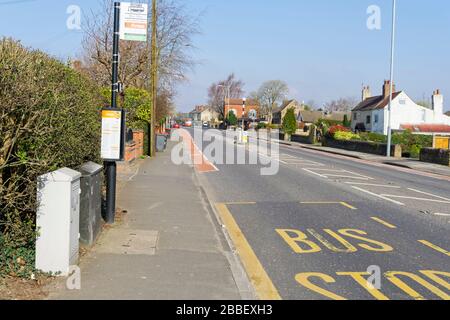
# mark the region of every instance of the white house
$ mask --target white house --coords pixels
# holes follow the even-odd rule
[[[413,128],[415,132],[421,132],[421,128],[426,128],[426,133],[435,133],[450,132],[450,117],[444,114],[443,110],[444,106],[444,98],[438,89],[433,93],[431,109],[418,105],[403,91],[395,91],[394,85],[391,117],[392,130],[404,130]],[[383,86],[382,95],[376,96],[372,96],[369,87],[364,87],[362,94],[362,102],[357,105],[352,111],[352,129],[355,131],[367,131],[379,133],[387,135],[388,131],[388,112],[390,89],[390,81],[385,81]]]

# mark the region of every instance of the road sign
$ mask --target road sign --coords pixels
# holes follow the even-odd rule
[[[148,15],[148,4],[138,3],[120,2],[120,40],[139,41],[147,42]]]
[[[102,159],[110,161],[120,161],[122,152],[122,111],[117,109],[106,109],[102,111],[102,125],[101,148],[101,155]]]

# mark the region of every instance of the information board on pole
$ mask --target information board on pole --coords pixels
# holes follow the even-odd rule
[[[103,109],[102,112],[102,123],[101,146],[101,156],[103,160],[110,161],[121,161],[123,144],[122,141],[122,110],[118,109]]]
[[[148,5],[144,3],[137,3],[121,2],[120,5],[121,8],[120,13],[120,39],[123,40],[136,41],[140,41],[144,42],[147,41],[148,15]]]

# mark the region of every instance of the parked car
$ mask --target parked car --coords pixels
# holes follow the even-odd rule
[[[192,127],[193,125],[192,121],[186,121],[184,124],[185,127]]]
[[[172,128],[175,129],[180,129],[180,125],[178,123],[174,123],[176,124],[173,124]]]
[[[203,123],[203,128],[209,128],[210,126],[208,122],[206,121],[204,122]]]

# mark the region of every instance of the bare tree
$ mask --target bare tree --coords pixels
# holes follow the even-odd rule
[[[263,83],[256,93],[257,100],[260,104],[262,108],[263,113],[265,113],[269,122],[272,123],[273,109],[286,98],[289,93],[289,89],[287,84],[280,80],[271,80]]]
[[[194,66],[195,62],[190,55],[190,51],[193,47],[192,42],[192,37],[199,33],[198,19],[190,16],[183,5],[176,0],[159,0],[158,9],[158,67],[159,90],[173,90],[175,84],[186,79],[186,72]],[[85,36],[83,42],[83,58],[84,70],[92,78],[104,86],[108,86],[111,80],[113,9],[110,0],[97,0],[102,2],[101,10],[97,12],[91,12],[86,21],[84,30]],[[119,80],[126,86],[134,86],[140,88],[147,88],[149,84],[150,56],[149,42],[120,41],[120,50]]]
[[[244,86],[244,82],[240,80],[237,80],[234,73],[232,73],[224,80],[212,84],[208,89],[208,93],[209,105],[224,119],[226,115],[224,113],[224,99],[229,97],[231,99],[238,99],[243,97],[244,92],[243,88]]]
[[[324,110],[328,112],[346,112],[350,111],[356,106],[357,102],[357,100],[353,97],[349,97],[345,98],[340,98],[337,100],[333,100],[329,102],[324,105]]]

